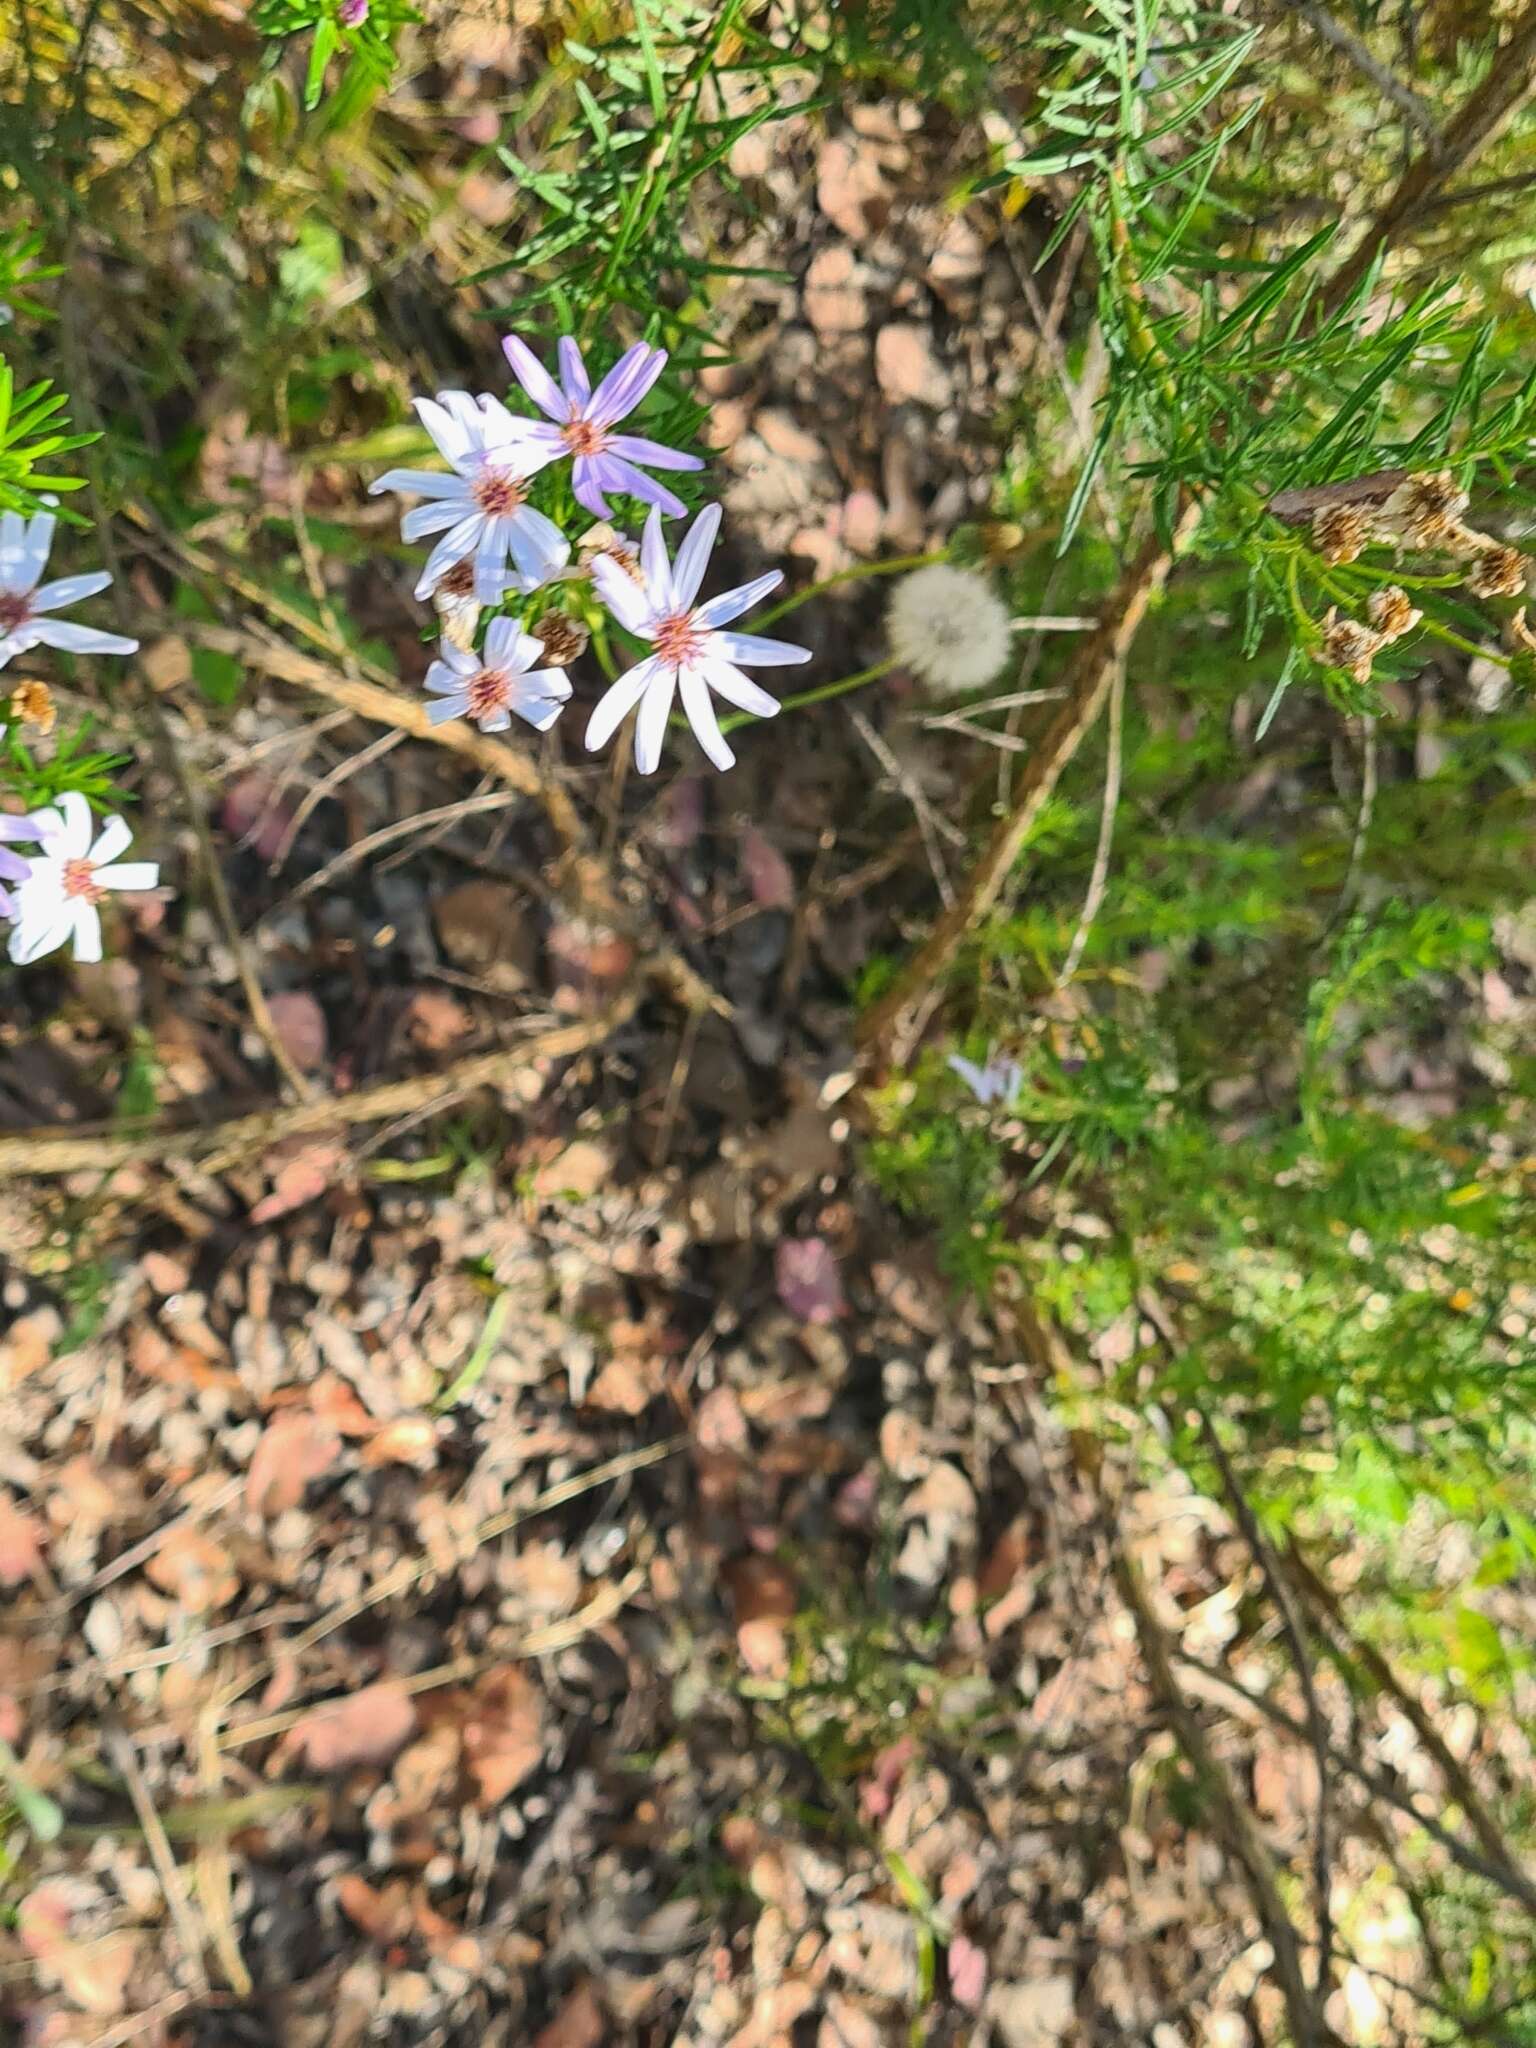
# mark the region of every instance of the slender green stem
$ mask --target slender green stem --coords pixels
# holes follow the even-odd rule
[[[785,599],[755,619],[754,628],[766,625],[788,614],[817,596],[848,583],[874,577],[904,572],[947,560],[950,552],[947,548],[895,557],[871,563],[856,564],[819,581]]]
[[[445,1413],[466,1397],[478,1383],[491,1361],[512,1304],[511,1291],[505,1290],[497,1295],[491,1304],[480,1336],[470,1357],[450,1385],[437,1396],[433,1403],[434,1413]]]
[[[833,682],[784,699],[780,706],[781,711],[792,711],[849,693],[888,674],[898,665],[896,657],[890,656],[868,668]],[[750,713],[739,712],[728,715],[720,721],[721,732],[728,733],[745,724],[757,722]]]

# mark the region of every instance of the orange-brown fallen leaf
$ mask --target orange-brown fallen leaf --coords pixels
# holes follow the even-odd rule
[[[188,1613],[199,1614],[222,1607],[235,1598],[241,1582],[228,1553],[210,1535],[194,1527],[172,1529],[145,1568],[147,1578],[160,1590],[178,1601]]]
[[[601,2010],[591,1989],[583,1984],[567,1998],[555,2016],[535,2037],[533,2048],[600,2048],[605,2038],[605,2028]]]
[[[336,1880],[337,1901],[348,1920],[372,1941],[384,1946],[401,1940],[412,1931],[412,1916],[409,1889],[404,1879],[395,1879],[378,1891],[357,1873],[347,1873]]]
[[[305,1410],[291,1410],[278,1413],[266,1427],[248,1467],[245,1492],[246,1504],[256,1514],[269,1518],[299,1505],[309,1482],[327,1472],[341,1450],[340,1438],[332,1427]]]
[[[390,1760],[415,1731],[417,1716],[414,1702],[398,1682],[385,1680],[366,1687],[344,1700],[327,1703],[304,1716],[287,1735],[288,1746],[308,1767],[321,1771],[340,1770],[363,1764],[381,1764]]]
[[[19,1509],[9,1494],[0,1491],[0,1585],[15,1587],[29,1580],[42,1561],[42,1527],[36,1518]]]
[[[498,1805],[539,1766],[544,1756],[542,1696],[518,1666],[505,1666],[486,1674],[475,1687],[462,1733],[465,1758],[483,1804]]]

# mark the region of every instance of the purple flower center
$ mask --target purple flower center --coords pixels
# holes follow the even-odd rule
[[[472,487],[472,495],[476,503],[486,515],[492,517],[510,515],[526,502],[526,494],[519,479],[506,470],[486,468]]]
[[[695,658],[702,646],[702,637],[695,625],[693,612],[678,612],[660,620],[653,635],[653,644],[657,652],[669,666],[680,667]]]
[[[466,684],[469,714],[477,721],[508,706],[511,694],[510,678],[505,671],[483,667]]]
[[[31,618],[32,614],[30,601],[31,593],[0,592],[0,633],[12,633]]]

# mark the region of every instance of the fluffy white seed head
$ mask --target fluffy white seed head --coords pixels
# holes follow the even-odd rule
[[[888,609],[887,627],[891,653],[921,681],[937,692],[958,694],[982,687],[996,676],[1008,658],[1011,641],[1009,613],[983,574],[944,563],[932,563],[899,580]]]

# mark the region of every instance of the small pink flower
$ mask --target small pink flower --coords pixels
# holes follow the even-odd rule
[[[343,27],[352,28],[360,26],[367,20],[369,12],[369,0],[340,0],[338,11],[338,20]]]

